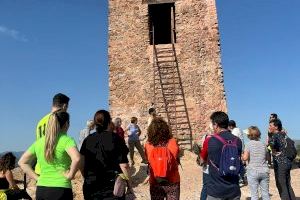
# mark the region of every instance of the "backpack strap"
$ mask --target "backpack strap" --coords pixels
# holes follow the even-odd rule
[[[230,143],[233,144],[237,145],[238,137],[234,136],[234,140],[227,140],[229,141],[226,140],[218,134],[214,134],[213,137],[214,137],[218,140],[223,143],[223,145]],[[232,142],[229,142],[230,141]]]
[[[227,141],[222,137],[218,134],[215,134],[212,136],[224,144],[227,144]]]

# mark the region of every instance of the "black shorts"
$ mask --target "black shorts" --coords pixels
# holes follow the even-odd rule
[[[73,200],[73,196],[72,189],[70,188],[55,187],[51,187],[37,186],[36,195],[36,200]]]

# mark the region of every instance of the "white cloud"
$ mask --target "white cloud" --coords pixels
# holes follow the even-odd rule
[[[1,26],[0,24],[0,34],[2,34],[10,37],[18,41],[27,42],[29,41],[25,36],[18,31],[13,29],[10,29],[4,26]]]

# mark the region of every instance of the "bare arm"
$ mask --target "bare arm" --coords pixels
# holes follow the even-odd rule
[[[249,151],[244,151],[244,153],[242,155],[242,160],[244,161],[248,161],[250,157],[250,155]]]
[[[128,179],[128,189],[129,189],[132,194],[133,192],[131,181],[131,177],[129,173],[129,167],[128,163],[123,163],[119,164],[119,165],[123,173]]]
[[[24,172],[25,173],[29,175],[29,177],[30,177],[36,181],[37,181],[39,176],[35,173],[30,164],[29,164],[35,156],[35,155],[32,154],[28,151],[26,151],[21,157],[18,163],[18,164]]]
[[[9,188],[14,189],[19,189],[15,182],[13,178],[13,174],[12,174],[11,170],[7,170],[5,174],[5,176],[7,180],[9,183]]]
[[[76,147],[72,147],[68,149],[67,152],[70,157],[72,162],[71,163],[70,169],[65,175],[69,180],[73,179],[75,175],[78,170],[78,169],[80,162],[80,155]]]

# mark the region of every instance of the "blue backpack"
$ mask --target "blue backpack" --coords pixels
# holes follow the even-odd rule
[[[210,160],[211,163],[213,167],[215,167],[218,171],[220,176],[238,176],[240,172],[241,167],[241,163],[240,156],[238,152],[238,145],[237,147],[238,138],[236,137],[232,140],[226,140],[220,136],[216,134],[212,136],[223,143],[223,145],[219,163],[218,166]]]

